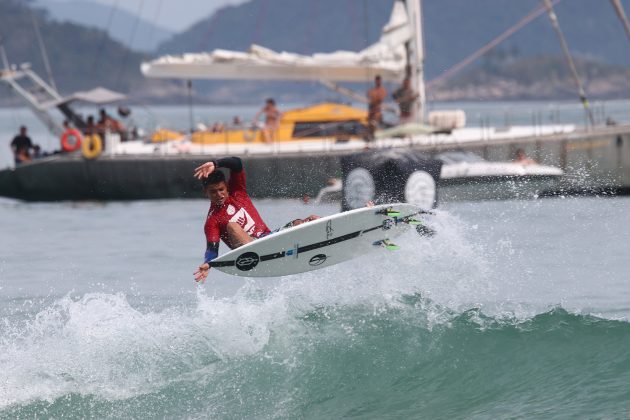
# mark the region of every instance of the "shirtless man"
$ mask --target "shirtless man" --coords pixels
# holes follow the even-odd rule
[[[416,100],[420,96],[411,87],[411,81],[407,76],[403,81],[402,86],[393,93],[392,96],[393,100],[398,103],[400,112],[400,124],[404,124],[406,123],[413,122],[412,117],[412,108]]]
[[[279,125],[281,115],[280,111],[276,108],[276,104],[273,98],[267,99],[264,107],[255,115],[254,120],[254,124],[256,124],[260,116],[264,114],[265,118],[265,124],[262,132],[263,136],[264,143],[270,143],[275,140],[275,136]]]
[[[382,85],[382,80],[380,75],[375,76],[375,86],[367,91],[368,105],[368,122],[369,140],[373,140],[375,131],[383,123],[382,106],[383,102],[387,96],[387,90]]]
[[[522,148],[518,148],[515,154],[514,162],[519,163],[525,165],[536,164],[536,161],[527,157],[527,156]]]
[[[207,278],[210,267],[209,263],[218,256],[219,241],[222,240],[229,248],[233,249],[257,239],[273,233],[264,222],[253,204],[247,192],[246,187],[245,173],[241,159],[237,157],[228,157],[206,163],[196,168],[194,175],[203,182],[204,192],[211,202],[204,228],[207,244],[204,261],[194,273],[194,277],[197,282],[203,282]],[[284,226],[293,226],[319,218],[318,216],[312,215],[304,219],[296,219]],[[230,172],[230,180],[226,182],[224,173],[216,168],[227,168]]]

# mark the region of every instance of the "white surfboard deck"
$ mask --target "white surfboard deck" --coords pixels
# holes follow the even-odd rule
[[[274,233],[237,248],[213,260],[211,266],[228,274],[247,277],[274,277],[295,274],[319,269],[352,259],[370,252],[380,250],[387,252],[384,246],[378,245],[380,241],[393,239],[409,229],[409,224],[404,221],[423,211],[419,207],[404,203],[394,203],[356,209],[325,217]],[[387,216],[387,210],[397,211],[401,215]]]

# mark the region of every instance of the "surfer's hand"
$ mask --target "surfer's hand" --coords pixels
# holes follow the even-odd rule
[[[196,282],[204,283],[208,275],[210,267],[208,263],[204,263],[198,267],[197,271],[194,272],[194,277]]]
[[[194,176],[198,179],[206,178],[215,171],[215,164],[211,161],[212,162],[207,162],[200,166],[195,169]]]

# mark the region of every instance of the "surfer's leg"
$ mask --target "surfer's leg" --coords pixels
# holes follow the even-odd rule
[[[247,234],[239,224],[233,222],[227,223],[227,233],[230,241],[233,246],[238,247],[253,241],[254,239]]]

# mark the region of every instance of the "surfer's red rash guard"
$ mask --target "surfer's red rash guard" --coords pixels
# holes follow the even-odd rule
[[[230,243],[227,233],[227,223],[232,222],[238,223],[252,238],[259,238],[271,232],[264,222],[248,196],[246,189],[246,179],[241,159],[237,157],[229,157],[214,161],[216,168],[222,167],[230,170],[230,178],[228,184],[229,196],[221,207],[211,203],[204,229],[207,242],[204,262],[208,263],[217,257],[220,238],[231,250],[236,247]]]

